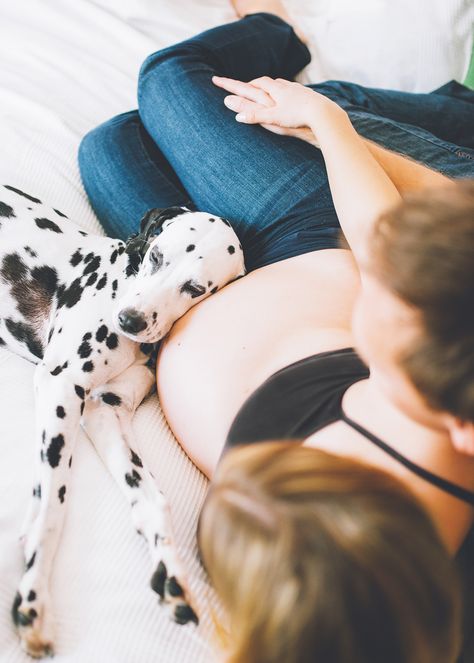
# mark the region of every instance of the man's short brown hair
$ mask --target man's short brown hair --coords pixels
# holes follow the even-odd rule
[[[474,179],[459,179],[443,187],[431,188],[404,196],[403,202],[380,216],[370,240],[370,269],[382,284],[419,312],[422,321],[423,333],[417,342],[400,358],[402,365],[414,385],[434,409],[448,412],[464,421],[474,421]]]

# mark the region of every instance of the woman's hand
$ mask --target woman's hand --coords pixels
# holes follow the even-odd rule
[[[211,81],[216,85],[232,93],[223,100],[228,108],[237,112],[236,120],[250,124],[261,124],[264,128],[279,134],[295,136],[313,144],[318,145],[316,136],[310,126],[317,123],[317,118],[331,114],[344,112],[340,106],[328,98],[306,86],[279,78],[275,79],[266,76],[255,79],[248,83],[232,79],[213,76]]]

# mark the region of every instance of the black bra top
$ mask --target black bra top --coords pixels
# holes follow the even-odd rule
[[[415,474],[453,496],[474,506],[474,493],[435,474],[414,463],[344,414],[342,407],[342,399],[345,392],[352,384],[369,377],[369,370],[351,347],[340,350],[320,353],[297,361],[273,374],[245,401],[233,421],[227,436],[224,451],[232,446],[268,440],[306,438],[322,428],[336,421],[343,421]]]

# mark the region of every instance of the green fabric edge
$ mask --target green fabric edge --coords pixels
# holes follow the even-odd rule
[[[472,47],[470,63],[468,69],[467,74],[464,81],[464,85],[474,90],[474,42]]]

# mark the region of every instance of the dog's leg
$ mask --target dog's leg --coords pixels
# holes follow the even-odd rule
[[[152,476],[143,463],[137,452],[133,434],[132,421],[133,414],[154,383],[154,377],[148,368],[138,364],[130,367],[116,379],[92,393],[86,407],[83,419],[83,426],[102,459],[131,505],[133,521],[137,530],[146,539],[152,558],[152,573],[151,586],[159,595],[162,602],[169,606],[174,621],[183,624],[190,621],[199,622],[187,599],[184,581],[184,570],[178,557],[172,529],[169,505],[163,493],[158,489]]]
[[[36,434],[39,438],[37,457],[40,492],[39,509],[24,538],[24,550],[26,566],[12,609],[12,616],[19,633],[23,650],[35,657],[41,657],[52,653],[52,637],[50,626],[49,580],[53,562],[62,528],[67,500],[67,487],[71,455],[78,431],[81,411],[84,401],[84,390],[68,379],[64,374],[52,375],[43,363],[35,371]]]

